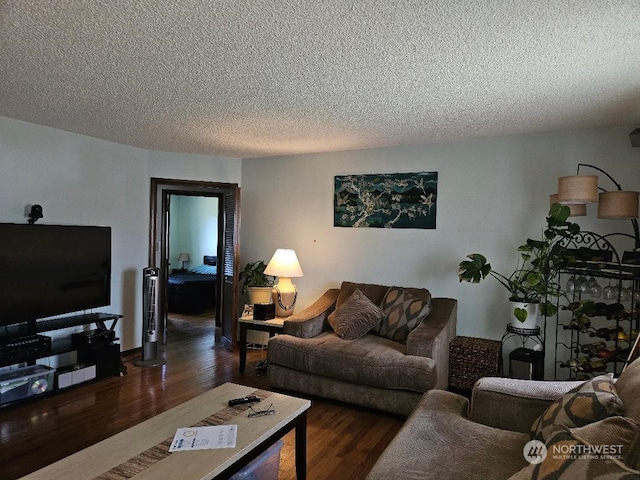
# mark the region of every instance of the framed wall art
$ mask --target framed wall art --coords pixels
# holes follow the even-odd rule
[[[436,229],[437,197],[438,172],[422,172],[420,173],[410,173],[347,175],[335,176],[334,187],[334,226],[341,227],[398,228]]]

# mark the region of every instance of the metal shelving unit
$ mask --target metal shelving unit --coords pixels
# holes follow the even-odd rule
[[[636,252],[625,252],[621,258],[611,241],[616,237],[627,237],[623,234],[612,234],[603,236],[590,232],[581,232],[560,246],[572,250],[577,260],[569,267],[560,272],[559,282],[570,294],[569,302],[582,302],[590,300],[594,303],[594,310],[589,312],[589,322],[576,322],[567,306],[560,302],[556,318],[555,365],[554,375],[556,379],[581,379],[605,372],[611,372],[618,376],[623,369],[640,328],[640,255]],[[567,287],[572,281],[575,286],[573,290]],[[596,283],[600,288],[594,289]]]

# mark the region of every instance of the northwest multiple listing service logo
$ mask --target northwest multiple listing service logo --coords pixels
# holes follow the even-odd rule
[[[561,444],[551,445],[551,452],[542,441],[532,440],[525,444],[523,451],[524,458],[531,464],[538,464],[543,462],[549,453],[553,459],[559,459],[563,460],[570,459],[583,459],[587,460],[596,459],[614,459],[621,460],[623,456],[623,445],[593,445],[571,444]]]
[[[542,463],[545,459],[548,453],[547,447],[543,442],[536,440],[531,440],[524,445],[523,451],[523,455],[526,460],[531,464],[537,464]]]

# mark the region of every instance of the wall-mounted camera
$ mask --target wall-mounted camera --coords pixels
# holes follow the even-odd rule
[[[43,218],[43,209],[41,205],[36,204],[31,206],[28,216],[29,216],[29,221],[28,219],[29,224],[34,224],[38,219]]]

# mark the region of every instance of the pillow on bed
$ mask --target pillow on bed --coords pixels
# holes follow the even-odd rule
[[[213,275],[217,274],[217,266],[207,265],[200,265],[189,270],[190,273],[195,273],[205,275]]]

